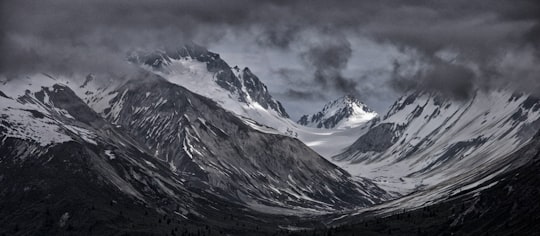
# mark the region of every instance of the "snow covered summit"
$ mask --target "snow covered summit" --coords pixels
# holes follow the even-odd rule
[[[377,116],[377,113],[372,110],[359,100],[351,95],[347,95],[327,103],[322,110],[312,115],[303,115],[298,121],[299,124],[310,127],[323,128],[329,129],[336,128],[354,128],[371,120]]]
[[[172,83],[180,85],[198,94],[208,97],[217,102],[224,108],[238,115],[246,117],[253,117],[266,116],[259,113],[269,113],[275,116],[285,118],[289,117],[281,103],[273,98],[268,91],[266,86],[247,68],[241,69],[237,66],[231,67],[221,58],[219,54],[208,51],[206,48],[193,44],[188,44],[175,50],[163,51],[156,51],[148,53],[138,52],[130,57],[131,61],[142,66],[150,71],[159,75],[165,78]],[[257,121],[261,123],[265,123],[263,119]]]

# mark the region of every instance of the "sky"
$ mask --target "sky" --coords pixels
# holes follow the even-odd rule
[[[536,0],[456,0],[452,1],[436,0],[389,1],[346,0],[338,1],[302,0],[205,0],[2,0],[0,6],[0,75],[14,78],[22,74],[46,72],[51,74],[78,75],[93,73],[105,78],[117,78],[133,72],[132,66],[126,63],[126,55],[135,50],[149,50],[178,47],[186,43],[194,42],[220,54],[229,64],[249,67],[267,84],[271,93],[283,103],[293,118],[318,110],[325,102],[347,94],[355,95],[381,114],[399,96],[411,90],[423,90],[437,92],[458,100],[468,99],[477,90],[509,89],[536,94],[540,91],[540,50],[540,2]]]

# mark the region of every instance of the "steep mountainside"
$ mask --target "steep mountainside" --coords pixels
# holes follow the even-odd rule
[[[131,135],[151,149],[155,156],[169,163],[171,169],[178,173],[184,173],[208,183],[218,191],[223,191],[234,195],[237,200],[245,201],[250,206],[263,210],[271,206],[281,208],[303,210],[330,210],[343,207],[366,206],[387,198],[386,194],[368,181],[354,182],[349,175],[322,158],[298,140],[285,136],[264,133],[254,130],[234,115],[222,109],[212,100],[192,93],[157,76],[150,75],[147,79],[133,80],[115,90],[117,96],[110,100],[110,108],[104,110],[103,115],[114,124],[120,125],[129,131]]]
[[[392,191],[408,192],[437,184],[478,169],[487,170],[497,160],[507,156],[530,140],[540,125],[540,103],[538,99],[525,95],[514,94],[503,91],[489,92],[478,91],[470,100],[458,102],[450,100],[436,94],[417,92],[404,97],[395,103],[385,117],[351,145],[347,151],[334,157],[334,160],[353,174],[375,179]]]
[[[312,115],[303,115],[298,121],[299,124],[310,127],[323,128],[329,129],[334,128],[341,128],[341,129],[357,127],[369,121],[377,116],[377,114],[356,98],[350,95],[348,95],[330,102],[325,105],[322,110]]]
[[[105,121],[85,104],[70,88],[45,76],[38,76],[33,79],[21,79],[2,85],[0,128],[0,196],[2,200],[0,204],[0,232],[10,235],[60,234],[74,232],[93,234],[111,234],[117,232],[167,232],[181,224],[185,224],[187,228],[197,229],[195,225],[186,219],[194,219],[208,209],[233,206],[208,193],[202,193],[198,199],[191,196],[197,193],[188,189],[186,181],[179,176],[172,173],[164,163],[147,154],[144,147],[129,137],[126,133]],[[170,217],[176,213],[175,222],[157,230],[148,221],[157,222]],[[135,222],[138,226],[132,227]]]

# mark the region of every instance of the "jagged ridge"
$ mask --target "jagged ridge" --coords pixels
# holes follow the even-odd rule
[[[178,49],[174,50],[151,52],[153,53],[135,53],[130,57],[130,61],[140,64],[151,66],[152,70],[163,72],[165,78],[179,72],[174,69],[179,64],[185,64],[191,61],[203,63],[206,65],[206,69],[214,78],[206,78],[214,80],[216,84],[225,90],[238,101],[250,106],[257,104],[266,109],[274,111],[281,117],[288,118],[289,116],[280,102],[272,98],[266,87],[247,67],[241,70],[236,66],[232,68],[223,60],[221,59],[219,54],[209,51],[203,47],[195,44],[188,44]],[[211,88],[205,87],[186,86],[192,91],[203,95]],[[210,96],[213,100],[218,96]],[[180,85],[188,85],[184,83]]]

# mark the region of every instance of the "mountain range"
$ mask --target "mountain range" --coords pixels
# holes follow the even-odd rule
[[[304,115],[296,122],[292,121],[280,102],[273,98],[264,83],[247,68],[231,67],[219,55],[191,43],[176,50],[160,50],[149,52],[133,52],[127,59],[133,66],[133,75],[117,78],[104,78],[91,74],[78,79],[45,73],[13,78],[1,78],[0,97],[0,199],[0,232],[7,235],[64,234],[111,235],[115,234],[230,235],[280,235],[323,232],[349,235],[353,229],[378,235],[387,234],[387,228],[403,231],[402,235],[433,234],[476,231],[466,230],[474,222],[488,230],[490,224],[509,224],[502,232],[534,232],[536,216],[517,202],[531,203],[539,194],[538,185],[528,180],[536,178],[540,100],[532,96],[507,90],[489,91],[478,90],[470,99],[458,101],[433,92],[412,91],[396,101],[384,116],[380,116],[357,98],[347,95],[330,102],[313,115]],[[414,220],[424,222],[426,227],[416,231]],[[381,230],[378,226],[382,220],[391,225]],[[504,220],[505,209],[516,213]],[[403,221],[407,213],[416,216]],[[516,201],[499,200],[507,196]],[[452,212],[441,210],[448,206]]]

